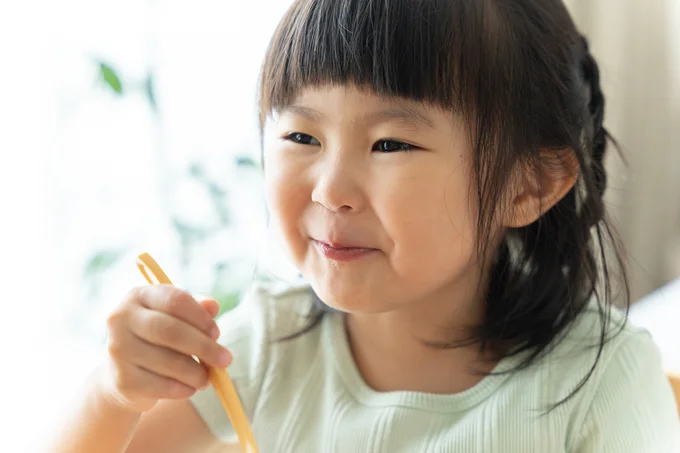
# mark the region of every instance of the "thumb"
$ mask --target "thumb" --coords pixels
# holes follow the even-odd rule
[[[219,303],[215,299],[205,296],[198,295],[200,296],[196,296],[196,299],[201,306],[210,314],[211,318],[213,318],[218,315],[219,309]]]

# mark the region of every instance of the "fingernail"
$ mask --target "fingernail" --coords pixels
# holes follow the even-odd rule
[[[220,366],[226,367],[231,363],[232,357],[231,353],[228,350],[224,349],[220,352],[218,359],[218,362]]]
[[[216,324],[211,327],[210,333],[210,337],[215,340],[219,338],[220,334],[220,331]]]

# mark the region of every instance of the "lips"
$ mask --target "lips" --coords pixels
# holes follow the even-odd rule
[[[378,251],[377,249],[351,244],[338,242],[313,240],[312,242],[317,250],[324,256],[330,260],[348,262],[357,260],[368,257]]]
[[[369,247],[362,246],[357,244],[345,243],[337,241],[330,241],[314,240],[323,245],[336,249],[372,249]]]

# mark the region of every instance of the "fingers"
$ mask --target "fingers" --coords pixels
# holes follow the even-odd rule
[[[162,312],[179,319],[198,329],[214,339],[219,338],[219,330],[211,314],[188,293],[184,291],[169,285],[153,285],[142,287],[137,289],[137,298],[144,307]]]
[[[207,311],[211,318],[215,318],[219,312],[219,303],[215,299],[207,298],[203,298],[201,299],[197,299],[202,308]]]
[[[130,364],[128,364],[118,370],[120,375],[124,376],[118,385],[119,389],[126,399],[133,398],[146,398],[155,400],[162,399],[185,399],[191,397],[196,393],[196,389],[183,383],[171,378],[159,375],[143,368]]]
[[[177,352],[169,349],[151,344],[138,337],[130,335],[128,348],[130,352],[127,359],[130,363],[162,377],[173,379],[193,389],[199,389],[205,386],[208,382],[208,376],[206,368],[189,356]]]
[[[152,285],[134,289],[107,318],[109,363],[108,371],[102,374],[102,387],[115,403],[129,410],[142,413],[151,409],[159,399],[185,399],[193,395],[197,389],[207,387],[208,379],[206,365],[223,368],[231,364],[231,353],[215,341],[220,335],[214,319],[220,308],[215,300],[203,299],[199,302],[186,292],[169,285]]]
[[[211,366],[223,368],[228,366],[231,362],[232,357],[228,350],[216,343],[214,338],[208,336],[193,326],[179,319],[162,312],[139,307],[134,316],[130,316],[129,327],[132,333],[148,342],[157,346],[165,347],[188,356],[195,356],[203,363]]]

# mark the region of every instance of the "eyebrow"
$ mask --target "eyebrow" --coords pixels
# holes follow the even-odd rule
[[[434,129],[435,125],[431,118],[416,109],[402,106],[392,107],[366,115],[355,122],[359,122],[373,124],[381,122],[402,122],[417,127],[423,127],[427,129]],[[323,113],[311,108],[293,104],[282,109],[282,113],[287,112],[300,116],[312,122],[319,123],[325,119]]]
[[[370,114],[365,117],[364,120],[370,123],[383,122],[401,122],[413,125],[415,127],[423,127],[429,129],[434,129],[435,127],[434,123],[430,118],[430,117],[420,112],[416,109],[403,106],[398,107],[393,107]]]
[[[282,109],[281,113],[288,112],[302,117],[308,120],[313,122],[318,123],[322,122],[325,117],[322,113],[314,109],[293,104],[294,105],[289,105]]]

